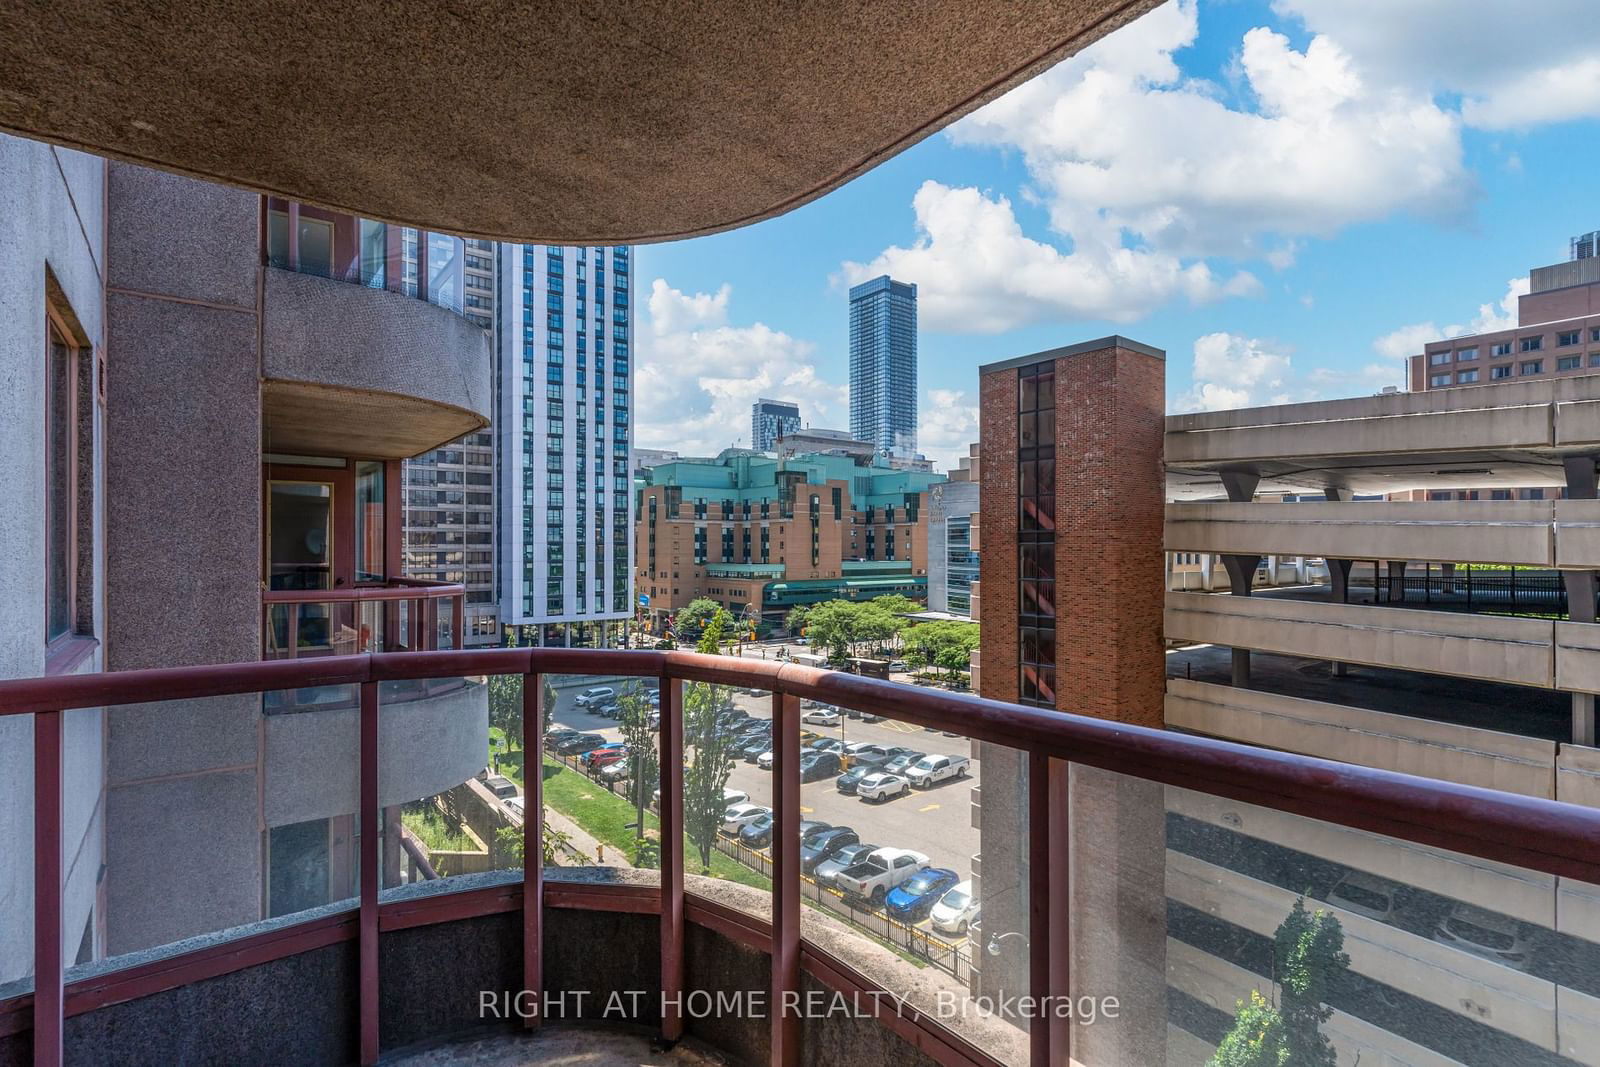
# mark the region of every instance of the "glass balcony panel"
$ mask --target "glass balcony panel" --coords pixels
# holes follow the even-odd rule
[[[1164,877],[1138,862],[1140,882],[1165,886],[1166,995],[1170,1062],[1200,1063],[1218,1046],[1238,1047],[1276,1015],[1309,1042],[1330,1047],[1338,1062],[1593,1063],[1600,1054],[1600,887],[1183,789],[1148,786],[1137,791],[1164,797]],[[1137,838],[1118,826],[1124,856],[1152,853],[1157,838],[1140,817]],[[1318,1022],[1301,1007],[1324,1013]]]
[[[0,1000],[30,992],[33,988],[34,865],[32,860],[34,815],[34,717],[25,715],[0,716],[0,830],[14,846],[0,851],[0,899],[7,902],[0,910]],[[94,767],[76,781],[92,783],[77,790],[85,793],[94,805],[101,799],[99,767]],[[75,835],[63,826],[63,854],[68,854],[74,845],[66,843]],[[64,909],[64,924],[81,920]],[[72,806],[72,789],[64,797],[65,804]]]
[[[773,917],[771,904],[774,797],[772,698],[767,691],[691,682],[684,684],[684,798],[685,828],[684,869],[686,874],[734,881],[758,891],[759,896],[742,894],[728,901],[765,921]]]

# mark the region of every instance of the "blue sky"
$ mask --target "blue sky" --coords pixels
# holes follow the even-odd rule
[[[1600,227],[1595,181],[1600,159],[1600,3],[1556,0],[1521,5],[1453,0],[1277,0],[1270,2],[1172,2],[825,198],[777,219],[731,233],[639,249],[639,444],[701,453],[747,441],[749,403],[758,394],[796,400],[813,425],[846,426],[847,285],[883,271],[920,286],[921,449],[947,465],[976,436],[976,366],[1117,331],[1167,350],[1169,408],[1177,410],[1358,394],[1401,382],[1402,358],[1429,337],[1505,322],[1527,268],[1564,259],[1568,235]]]

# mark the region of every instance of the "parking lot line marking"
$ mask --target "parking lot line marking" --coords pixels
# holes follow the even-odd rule
[[[919,812],[927,812],[939,809],[941,805],[937,803],[933,803],[925,806],[919,809]]]

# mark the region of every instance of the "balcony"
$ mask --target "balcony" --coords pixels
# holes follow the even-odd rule
[[[0,991],[0,1062],[227,1060],[233,1062],[375,1062],[454,1034],[464,1057],[482,1041],[535,1061],[594,1032],[594,1048],[624,1048],[613,1028],[628,1022],[671,1042],[687,1038],[746,1061],[1016,1063],[1192,1062],[1216,1042],[1207,1020],[1230,1013],[1233,996],[1273,985],[1254,958],[1206,931],[1227,922],[1259,940],[1304,887],[1293,872],[1281,879],[1255,852],[1322,841],[1322,854],[1546,925],[1577,948],[1510,968],[1375,918],[1341,911],[1356,984],[1394,982],[1397,965],[1446,1027],[1434,1033],[1369,997],[1336,993],[1329,1033],[1341,1057],[1419,1054],[1476,1062],[1466,1051],[1536,1048],[1592,1064],[1599,1024],[1591,908],[1600,879],[1600,810],[794,666],[689,654],[540,648],[302,656],[273,662],[0,682],[0,715],[34,718],[35,946],[23,985]],[[63,730],[81,708],[239,696],[331,687],[356,694],[352,705],[305,708],[329,735],[328,756],[293,769],[299,784],[336,787],[359,827],[352,893],[255,923],[71,967],[77,931],[63,928]],[[522,848],[490,848],[483,867],[442,876],[417,843],[409,802],[384,790],[395,771],[389,738],[414,732],[396,713],[416,686],[485,675],[521,681],[523,752],[541,751],[546,679],[564,694],[592,680],[653,679],[661,694],[660,767],[683,767],[708,686],[772,694],[774,843],[761,849],[765,887],[700,876],[685,856],[689,785],[676,770],[662,778],[656,870],[544,866],[545,784],[563,781],[559,764],[527,779],[520,816],[509,815],[478,781],[432,780],[460,810],[479,804]],[[1027,754],[1019,787],[1028,826],[1015,841],[984,841],[984,922],[974,928],[968,985],[914,964],[873,939],[886,920],[865,927],[830,909],[801,866],[801,699],[880,714],[910,730],[941,731]],[[1117,995],[1130,1011],[1089,1023],[1024,1010],[996,1016],[971,1009],[984,995]],[[1000,920],[1009,849],[1019,849],[1028,900],[1013,927]],[[1149,835],[1142,819],[1105,824],[1111,801],[1166,811],[1180,822]],[[1193,826],[1229,836],[1232,863],[1197,853]],[[700,1011],[720,994],[741,1011]],[[1456,1002],[1506,1006],[1487,1017]],[[1006,790],[990,782],[983,803],[999,804]],[[1115,974],[1118,984],[1094,988],[1088,976]],[[452,1062],[450,1048],[434,1048],[430,1062]],[[1451,872],[1483,872],[1458,888]],[[549,1031],[522,1037],[510,1024]]]
[[[405,651],[432,651],[462,647],[465,585],[410,578],[395,578],[386,582],[341,590],[263,590],[263,660]]]
[[[264,202],[265,226],[262,363],[265,451],[304,455],[361,455],[373,458],[407,458],[488,425],[491,402],[491,345],[487,331],[463,316],[463,258],[460,239],[410,230],[267,198]]]

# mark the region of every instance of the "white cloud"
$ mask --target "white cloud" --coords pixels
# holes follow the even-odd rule
[[[1403,368],[1397,363],[1372,363],[1355,370],[1316,367],[1304,373],[1293,366],[1293,347],[1277,341],[1218,331],[1198,338],[1194,344],[1192,389],[1173,399],[1172,408],[1176,411],[1204,411],[1253,406],[1292,403],[1378,392],[1386,387],[1403,385]]]
[[[1429,92],[1370,77],[1332,35],[1314,35],[1303,52],[1272,28],[1255,27],[1243,35],[1236,64],[1248,106],[1231,106],[1219,85],[1182,77],[1171,55],[1195,42],[1199,18],[1192,0],[1175,0],[973,114],[951,129],[957,143],[1019,148],[1051,214],[1053,228],[1077,240],[1115,246],[1127,235],[1166,254],[1282,258],[1284,242],[1303,235],[1327,236],[1348,225],[1406,211],[1433,217],[1458,217],[1469,207],[1475,188],[1463,167],[1458,116],[1436,105]]]
[[[796,401],[805,419],[814,425],[840,426],[848,404],[847,387],[824,380],[814,364],[815,345],[762,324],[738,325],[730,323],[731,286],[725,284],[715,293],[683,293],[659,278],[653,281],[648,302],[648,326],[642,336],[635,391],[638,414],[636,441],[642,447],[675,449],[686,455],[712,455],[729,446],[750,446],[750,406],[763,395]]]
[[[942,472],[955,467],[960,457],[968,455],[969,445],[978,440],[979,419],[977,403],[964,391],[944,389],[927,389],[924,394],[919,409],[918,446],[920,451],[934,461],[935,470]]]
[[[1506,291],[1498,301],[1479,304],[1477,313],[1469,323],[1453,323],[1440,327],[1432,320],[1401,326],[1375,339],[1372,346],[1381,356],[1399,360],[1421,353],[1428,342],[1465,335],[1486,333],[1509,329],[1517,325],[1519,297],[1529,292],[1529,280],[1526,276],[1508,279]]]
[[[1144,250],[1082,243],[1071,253],[1029,238],[1022,231],[1008,199],[986,195],[973,187],[953,188],[931,180],[923,183],[913,200],[918,237],[910,247],[891,246],[869,263],[845,262],[842,272],[850,285],[884,273],[917,283],[920,326],[951,332],[997,333],[1035,322],[1076,318],[1099,318],[1128,323],[1178,296],[1197,303],[1259,291],[1258,281],[1246,271],[1220,279],[1203,263],[1183,263],[1178,257]]]
[[[1530,4],[1506,3],[1476,4],[1466,13],[1458,0],[1275,0],[1274,11],[1300,19],[1313,32],[1333,37],[1375,78],[1422,91],[1461,94],[1461,115],[1469,125],[1485,128],[1520,128],[1538,124],[1600,116],[1600,60],[1593,55],[1600,32],[1600,11],[1592,0],[1543,0]]]

